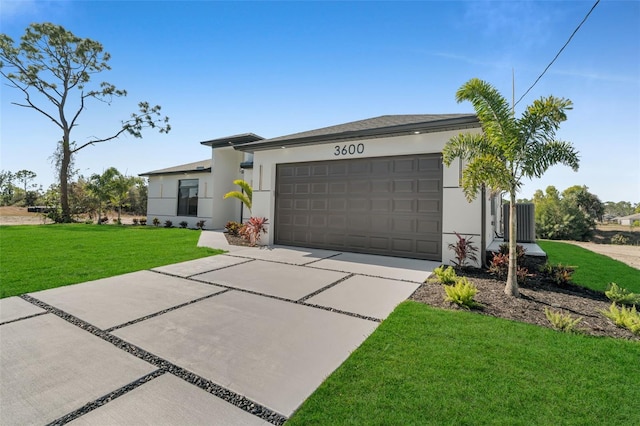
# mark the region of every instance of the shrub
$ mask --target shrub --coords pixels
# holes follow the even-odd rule
[[[187,227],[188,226],[188,222],[186,221],[181,221],[179,224],[180,228],[184,228],[183,229]]]
[[[242,227],[239,233],[242,237],[250,243],[250,245],[255,246],[259,241],[262,233],[267,233],[266,226],[269,219],[262,217],[251,217]]]
[[[572,277],[575,267],[566,266],[559,264],[554,265],[547,263],[540,267],[540,271],[545,275],[547,279],[560,286],[563,286],[571,284]]]
[[[499,253],[494,253],[490,264],[488,269],[490,273],[496,276],[500,280],[505,280],[508,274],[508,270],[509,258],[508,253],[504,253],[498,252]],[[519,284],[524,284],[529,273],[527,268],[521,266],[517,266],[516,273],[516,277]],[[519,246],[522,250],[522,256],[524,256],[524,250],[521,245]]]
[[[480,306],[480,304],[475,301],[474,298],[478,291],[477,287],[466,279],[466,277],[459,277],[457,280],[455,285],[445,285],[444,287],[447,297],[446,295],[445,301],[451,302],[468,309]]]
[[[582,320],[582,316],[574,319],[568,314],[564,314],[563,312],[552,311],[545,307],[545,315],[555,330],[571,333],[579,333],[583,331],[576,327]]]
[[[154,217],[152,221],[153,225],[157,227],[160,225],[160,220],[156,217]]]
[[[109,220],[107,216],[100,218],[99,222],[101,223],[99,224],[103,224],[108,222]]]
[[[640,304],[640,294],[632,293],[625,289],[620,287],[615,283],[611,282],[609,285],[607,291],[604,292],[607,298],[613,302],[616,302],[621,304],[632,305]]]
[[[145,218],[140,218],[139,221],[140,225],[145,226],[146,226],[147,222],[147,219]]]
[[[173,224],[171,220],[165,220],[164,225],[165,228],[169,228],[173,227]]]
[[[230,236],[239,236],[240,229],[244,226],[240,223],[232,221],[229,221],[225,226],[225,228]]]
[[[428,281],[436,281],[442,284],[455,284],[458,278],[454,268],[450,266],[446,267],[443,265],[434,269],[433,273],[436,277],[436,278]]]
[[[640,336],[640,313],[638,313],[635,307],[629,308],[622,306],[618,308],[614,301],[608,311],[599,311],[605,316],[613,321],[617,326],[629,329],[633,333]]]
[[[132,221],[133,225],[135,226],[139,225],[139,219],[137,218],[133,218]]]
[[[476,254],[478,250],[472,243],[471,238],[473,237],[464,237],[459,234],[456,231],[455,234],[458,240],[455,244],[449,244],[448,247],[449,249],[454,251],[456,259],[457,260],[453,261],[454,265],[462,269],[468,267],[467,261],[477,262],[477,258]]]
[[[489,272],[496,276],[498,279],[502,280],[506,278],[508,271],[508,254],[498,253],[494,253],[489,267]]]
[[[84,224],[89,224],[87,225],[93,224],[93,220],[91,218],[87,218],[86,220],[85,218]]]
[[[522,263],[524,260],[526,254],[526,250],[522,245],[518,244],[516,246],[516,255],[517,263]],[[504,243],[499,246],[499,253],[504,254],[508,256],[509,252],[509,245],[508,243]]]
[[[629,243],[629,238],[622,234],[619,233],[614,235],[611,238],[611,244],[620,245],[628,245]]]
[[[200,230],[204,229],[204,227],[206,220],[201,220],[196,222],[196,228]]]

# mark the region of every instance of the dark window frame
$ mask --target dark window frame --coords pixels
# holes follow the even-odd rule
[[[178,183],[177,210],[177,216],[185,216],[198,217],[198,201],[199,179],[180,179]]]

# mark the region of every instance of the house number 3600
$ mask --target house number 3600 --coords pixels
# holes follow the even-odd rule
[[[347,155],[360,154],[364,153],[364,144],[361,143],[357,144],[350,144],[341,146],[337,145],[334,148],[334,156],[343,156]]]

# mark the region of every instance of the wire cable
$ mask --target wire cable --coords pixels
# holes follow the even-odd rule
[[[559,56],[567,46],[570,42],[574,36],[588,18],[597,5],[599,4],[600,0],[596,0],[595,4],[591,8],[584,18],[573,32],[567,41],[563,46],[558,52],[553,59],[535,81],[519,99],[514,105],[514,107],[525,97],[538,82]]]

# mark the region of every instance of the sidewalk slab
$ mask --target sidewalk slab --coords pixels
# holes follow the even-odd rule
[[[110,425],[224,425],[253,426],[268,425],[269,423],[226,402],[198,388],[171,374],[166,373],[90,412],[70,423],[74,425],[93,425],[97,426]]]
[[[300,265],[304,265],[339,254],[341,252],[320,249],[302,248],[286,246],[273,246],[243,247],[233,246],[237,248],[232,251],[231,255],[269,261]]]
[[[374,255],[351,253],[345,252],[331,258],[318,261],[309,266],[314,268],[325,269],[400,280],[422,283],[441,262]]]
[[[280,297],[292,300],[297,300],[347,276],[347,274],[332,271],[314,270],[306,267],[256,260],[252,262],[198,275],[196,278],[203,281]]]
[[[111,344],[51,314],[31,318],[1,326],[2,346],[0,353],[0,399],[2,406],[0,413],[0,424],[5,425],[46,424],[155,370],[155,367],[117,348]]]
[[[220,287],[199,283],[176,277],[172,277],[149,271],[141,271],[75,285],[68,286],[32,293],[31,296],[77,317],[95,326],[104,330],[189,301],[224,290]]]
[[[0,299],[0,323],[12,321],[47,311],[34,305],[16,296]]]
[[[246,262],[251,260],[223,255],[217,255],[198,259],[154,268],[151,271],[155,271],[183,277],[187,277],[211,271]]]
[[[397,305],[408,298],[421,284],[356,275],[332,287],[305,301],[305,303],[318,305],[380,319],[384,319],[394,310]]]
[[[148,320],[114,331],[115,335],[142,348],[261,404],[282,415],[289,416],[353,350],[359,346],[378,324],[374,322],[305,306],[241,292],[230,291]]]

